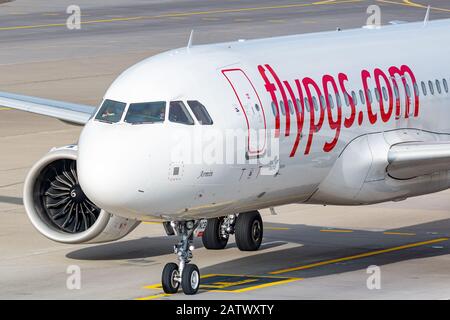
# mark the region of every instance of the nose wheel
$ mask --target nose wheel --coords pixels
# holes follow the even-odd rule
[[[187,295],[192,295],[197,293],[200,285],[200,273],[198,267],[194,264],[189,264],[193,256],[192,251],[194,248],[192,245],[194,230],[198,227],[198,222],[192,221],[182,221],[178,222],[172,222],[171,224],[174,229],[181,236],[181,240],[178,244],[174,246],[174,252],[178,255],[179,264],[171,263],[166,264],[162,273],[162,286],[165,293],[170,294],[176,293],[181,285],[183,292]]]
[[[172,294],[176,293],[178,290],[180,285],[179,278],[179,269],[177,264],[175,263],[170,263],[166,264],[163,270],[162,277],[162,286],[165,293]]]

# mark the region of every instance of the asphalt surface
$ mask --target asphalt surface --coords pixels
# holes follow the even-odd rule
[[[367,19],[366,9],[371,4],[380,5],[383,25],[393,20],[414,21],[422,20],[425,15],[424,1],[229,1],[154,1],[122,0],[78,1],[82,15],[80,30],[68,30],[65,23],[68,16],[65,9],[74,1],[18,0],[0,5],[0,90],[95,105],[100,101],[108,86],[122,70],[144,58],[165,50],[186,45],[191,29],[195,30],[194,44],[310,32],[340,28],[362,27]],[[267,211],[262,212],[266,227],[264,243],[260,252],[239,252],[232,238],[228,247],[220,251],[206,251],[197,238],[193,262],[199,265],[203,276],[201,292],[190,299],[450,299],[450,191],[396,202],[364,207],[326,207],[306,205],[293,205],[277,208],[278,215],[273,216]],[[121,241],[106,244],[69,246],[51,242],[36,232],[27,219],[22,204],[23,181],[28,170],[50,147],[75,143],[81,129],[50,119],[0,107],[0,298],[9,299],[85,299],[185,299],[183,294],[165,296],[159,286],[160,273],[165,263],[176,260],[171,247],[178,239],[165,236],[160,224],[143,224]],[[434,0],[426,2],[433,6],[430,19],[450,18],[450,2]],[[81,268],[81,290],[67,289],[68,267],[74,265]],[[379,266],[381,273],[381,288],[369,290],[367,286],[369,266]]]

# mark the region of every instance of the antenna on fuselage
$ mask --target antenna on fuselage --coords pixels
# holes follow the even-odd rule
[[[432,6],[428,5],[426,13],[424,20],[424,26],[426,26],[429,20],[429,18],[431,7]]]
[[[190,36],[188,42],[187,47],[188,51],[192,46],[193,38],[194,34],[194,30],[191,30]]]

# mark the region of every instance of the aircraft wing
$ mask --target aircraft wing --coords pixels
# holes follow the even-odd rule
[[[96,109],[95,107],[86,105],[76,104],[53,100],[51,100],[34,97],[3,92],[0,92],[0,106],[11,108],[56,118],[60,120],[74,124],[83,125],[87,122]]]
[[[391,148],[388,155],[388,160],[389,164],[386,170],[391,177],[399,179],[408,179],[427,174],[429,174],[440,171],[450,170],[450,142],[411,142],[407,143],[402,143],[394,145]]]

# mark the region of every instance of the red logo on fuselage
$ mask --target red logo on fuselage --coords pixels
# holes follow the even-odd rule
[[[275,136],[280,137],[280,108],[284,106],[282,113],[285,117],[285,136],[290,136],[291,130],[291,122],[290,103],[293,107],[297,126],[297,135],[289,157],[295,156],[299,144],[305,120],[305,101],[309,106],[309,134],[304,154],[306,155],[310,153],[314,135],[322,129],[325,121],[325,115],[328,120],[328,125],[335,133],[333,139],[324,143],[323,150],[328,153],[333,150],[339,140],[342,127],[349,128],[355,125],[356,121],[361,125],[364,117],[363,110],[356,114],[356,97],[347,91],[346,84],[349,80],[345,73],[339,73],[336,78],[328,74],[323,75],[320,83],[309,77],[294,80],[293,85],[288,81],[282,80],[269,64],[258,65],[258,70],[265,83],[265,89],[270,95],[275,111]],[[404,104],[405,108],[404,119],[409,117],[411,105],[411,96],[414,95],[414,118],[419,116],[419,96],[417,83],[413,71],[406,65],[402,65],[400,68],[393,66],[388,69],[388,75],[379,68],[375,68],[372,73],[367,70],[361,70],[362,89],[364,93],[364,103],[366,107],[368,120],[372,126],[379,121],[388,122],[393,116],[395,107],[395,119],[401,119],[401,97],[404,97]],[[343,120],[342,99],[336,99],[336,112],[333,112],[330,98],[333,93],[337,97],[342,95],[350,108],[349,115]],[[379,113],[374,109],[369,84],[369,79],[374,80],[379,109]],[[320,106],[316,111],[313,106],[317,104]],[[412,91],[408,83],[412,84]],[[408,75],[410,81],[406,80]]]

